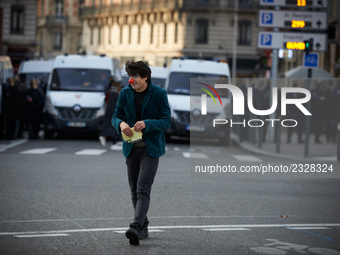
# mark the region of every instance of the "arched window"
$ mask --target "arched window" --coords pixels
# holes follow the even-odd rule
[[[196,20],[195,27],[195,43],[200,44],[207,44],[208,42],[208,20],[204,18],[200,18]]]

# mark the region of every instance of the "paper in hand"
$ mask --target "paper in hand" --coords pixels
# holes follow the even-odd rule
[[[138,132],[133,129],[135,128],[131,128],[131,129],[133,132],[133,136],[131,137],[128,136],[123,133],[122,134],[124,141],[128,142],[129,143],[134,143],[139,141],[142,140],[142,135],[143,135],[141,131]]]

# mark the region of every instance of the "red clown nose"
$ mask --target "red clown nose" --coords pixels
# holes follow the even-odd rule
[[[128,82],[130,83],[128,84],[133,84],[134,83],[134,79],[130,78]]]

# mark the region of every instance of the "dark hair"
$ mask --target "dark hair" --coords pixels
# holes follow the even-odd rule
[[[130,76],[134,76],[138,74],[141,78],[143,78],[147,77],[146,83],[147,82],[148,84],[151,80],[151,70],[148,65],[144,62],[142,61],[138,61],[136,62],[132,61],[126,65],[125,69],[129,77]]]

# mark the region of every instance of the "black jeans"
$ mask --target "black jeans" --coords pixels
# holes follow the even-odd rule
[[[128,178],[131,194],[132,203],[134,208],[134,223],[139,223],[142,227],[144,223],[148,223],[147,214],[149,208],[151,188],[158,168],[159,158],[152,158],[150,157],[146,147],[133,147],[129,155],[126,159]]]

